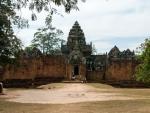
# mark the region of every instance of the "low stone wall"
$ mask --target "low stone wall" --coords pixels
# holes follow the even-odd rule
[[[36,58],[23,58],[18,61],[19,63],[15,65],[7,65],[4,69],[3,74],[0,75],[0,80],[1,78],[3,82],[5,87],[26,87],[34,85],[38,85],[45,84],[51,82],[56,82],[65,79],[71,80],[72,78],[72,72],[74,71],[74,67],[70,64],[67,64],[65,56],[59,55],[55,56],[44,56]],[[130,59],[109,59],[105,66],[105,69],[101,70],[97,70],[89,71],[87,70],[85,65],[79,65],[79,70],[80,80],[85,80],[85,74],[88,81],[102,81],[106,82],[103,80],[110,81],[116,81],[114,82],[121,81],[130,81],[135,79],[134,77],[135,69],[138,64],[136,60]]]
[[[9,65],[5,67],[5,71],[2,78],[4,79],[2,80],[13,79],[33,79],[37,77],[43,78],[44,77],[48,77],[61,78],[65,76],[66,72],[65,58],[62,56],[46,56],[44,57],[36,58],[20,59],[18,64],[13,65]]]
[[[46,56],[35,58],[23,58],[18,61],[18,64],[12,65],[8,65],[5,67],[5,71],[1,77],[5,87],[11,87],[9,86],[16,87],[27,87],[31,85],[35,82],[35,84],[41,84],[43,83],[61,80],[63,78],[65,78],[66,72],[66,64],[65,66],[66,61],[64,56],[60,56],[59,55],[55,56]]]
[[[60,82],[65,79],[62,77],[61,78],[59,77],[60,78],[56,77],[58,78],[52,77],[43,77],[41,78],[27,79],[8,79],[3,81],[4,87],[7,88],[11,87],[12,89],[12,87],[17,88],[27,88],[36,86],[41,85],[42,85],[54,82]]]
[[[8,87],[15,88],[27,88],[32,86],[33,80],[31,79],[6,79],[8,80],[4,80],[3,83],[5,88],[10,88]]]
[[[86,77],[88,81],[101,81],[105,79],[105,71],[87,71],[87,73]]]
[[[122,59],[117,60],[113,59],[110,61],[109,62],[107,66],[106,73],[106,80],[111,81],[128,81],[136,79],[134,77],[135,69],[137,65],[136,61],[134,60],[129,60],[125,59],[121,60]]]
[[[60,78],[56,77],[58,78],[54,77],[43,77],[45,78],[41,77],[43,78],[35,78],[33,82],[33,84],[34,86],[47,84],[53,82],[53,83],[56,82],[60,82],[64,80],[64,77],[58,77]]]

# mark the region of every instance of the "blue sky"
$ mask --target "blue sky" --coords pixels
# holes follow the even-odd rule
[[[150,35],[150,0],[86,0],[85,4],[81,2],[80,1],[78,5],[80,10],[78,11],[73,11],[69,14],[64,13],[64,9],[61,7],[57,8],[59,13],[63,14],[63,17],[59,16],[60,15],[55,15],[53,19],[53,25],[60,29],[64,32],[64,35],[61,37],[66,40],[70,29],[76,20],[78,21],[85,34],[86,39],[88,43],[91,42],[96,46],[98,53],[102,53],[107,52],[115,45],[116,45],[122,50],[129,48],[129,49],[134,50],[144,41],[144,39]],[[30,41],[33,39],[33,35],[37,28],[44,26],[44,19],[46,14],[44,12],[40,14],[38,14],[38,20],[33,22],[34,21],[30,21],[30,27],[27,29],[19,30],[15,30],[16,33],[18,37],[22,40],[24,45],[26,46],[30,45]],[[30,20],[31,14],[27,9],[22,9],[20,13]]]

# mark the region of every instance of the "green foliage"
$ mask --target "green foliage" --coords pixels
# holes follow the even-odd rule
[[[24,51],[29,54],[32,54],[33,50],[34,47],[30,46],[26,47],[25,47]]]
[[[141,63],[137,68],[136,73],[136,77],[138,81],[141,81],[146,83],[150,83],[150,38],[148,38],[148,40],[147,38],[143,44],[140,44],[142,45],[138,48],[141,50],[140,53],[141,51],[141,55],[139,55],[139,60],[140,58]]]
[[[97,54],[97,50],[94,44],[93,43],[92,50],[92,55],[96,55]]]
[[[21,15],[17,16],[15,10],[20,10],[23,8],[29,8],[33,13],[31,16],[32,20],[36,20],[37,17],[36,16],[34,12],[36,10],[37,12],[46,11],[49,13],[49,14],[46,19],[46,24],[48,25],[51,21],[52,15],[55,13],[59,14],[58,13],[56,9],[51,6],[57,5],[55,6],[64,6],[66,12],[70,13],[70,10],[74,9],[78,9],[77,5],[78,1],[79,0],[0,0],[0,65],[4,65],[12,62],[11,58],[16,58],[18,55],[21,49],[21,41],[15,36],[13,31],[12,26],[15,25],[19,28],[29,27],[28,26],[28,20],[21,18]],[[49,48],[58,48],[58,46],[57,42],[61,41],[57,38],[56,37],[62,33],[61,31],[56,29],[51,26],[48,27],[39,29],[35,36],[36,37],[33,42],[34,42],[35,46],[40,47],[37,43],[38,42],[42,43],[40,44],[46,44],[46,47],[43,45],[43,52],[47,54],[48,53],[50,53],[51,49]],[[51,31],[50,33],[46,32],[49,28]],[[38,38],[42,35],[43,39]],[[49,42],[51,42],[52,45],[51,46]],[[48,42],[45,41],[47,40]]]
[[[36,58],[34,57],[39,57],[43,54],[41,52],[38,48],[31,46],[29,46],[25,48],[24,51],[24,55],[23,53],[24,57],[29,58],[34,58],[32,57]]]
[[[48,29],[44,28],[41,28],[37,30],[39,31],[34,34],[34,39],[32,41],[32,46],[35,47],[39,48],[42,52],[44,55],[53,54],[57,53],[56,52],[56,51],[60,51],[60,45],[61,39],[57,37],[60,36],[62,33],[63,32],[57,29],[52,27],[49,32]]]
[[[35,13],[33,12],[35,11],[39,12],[39,13],[43,11],[45,11],[52,15],[55,14],[60,14],[58,13],[56,8],[53,7],[56,6],[63,6],[65,10],[65,12],[69,13],[72,9],[78,10],[77,4],[78,2],[78,0],[14,0],[13,3],[14,10],[15,9],[17,9],[21,10],[21,8],[27,8],[32,11],[32,15],[31,16],[32,20],[36,20],[37,18]],[[11,1],[13,0],[9,0],[7,1]],[[86,0],[82,0],[83,2]]]
[[[46,23],[46,27],[44,28],[39,28],[37,32],[34,35],[34,39],[32,41],[32,46],[40,49],[44,55],[48,55],[57,54],[59,53],[59,55],[61,51],[60,48],[60,44],[62,40],[63,39],[58,38],[64,33],[61,30],[57,29],[56,28],[52,26],[51,22],[51,18],[49,17],[47,17],[45,23]]]
[[[14,60],[11,59],[17,57],[20,51],[21,47],[21,45],[22,45],[20,40],[15,36],[13,31],[11,21],[13,21],[13,18],[15,18],[15,13],[12,7],[11,6],[11,2],[6,1],[8,2],[1,1],[0,8],[0,13],[1,11],[0,16],[0,65],[2,65],[2,66],[7,64],[8,63],[12,63]]]

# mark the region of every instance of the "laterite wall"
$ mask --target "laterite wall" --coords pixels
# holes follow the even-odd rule
[[[10,65],[6,66],[5,71],[3,75],[3,80],[10,79],[27,79],[44,78],[63,78],[65,76],[66,72],[65,58],[62,56],[44,56],[46,57],[32,58],[20,59],[18,64],[14,65]]]
[[[87,76],[87,80],[90,81],[100,81],[105,79],[105,71],[87,71],[87,75],[85,76]]]
[[[133,80],[134,78],[135,69],[137,65],[136,61],[134,60],[122,59],[124,60],[119,59],[121,60],[117,60],[113,59],[115,60],[111,59],[113,60],[109,61],[108,66],[107,64],[106,74],[105,76],[106,80],[111,81],[124,81]]]

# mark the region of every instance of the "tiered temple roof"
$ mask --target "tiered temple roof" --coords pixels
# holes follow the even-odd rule
[[[62,53],[65,54],[69,54],[78,46],[80,52],[85,56],[91,55],[92,49],[92,45],[87,45],[86,42],[85,37],[83,31],[80,26],[78,22],[76,21],[72,28],[71,29],[69,33],[69,34],[68,38],[67,43],[66,45],[62,45],[61,50],[62,48]]]
[[[76,21],[69,33],[67,45],[72,46],[70,45],[75,45],[75,44],[77,40],[80,44],[81,45],[85,45],[86,44],[85,37],[83,31],[79,25],[77,21]]]
[[[108,57],[118,57],[120,53],[120,52],[119,48],[115,45],[110,51],[108,55],[110,56]]]
[[[131,58],[135,56],[134,50],[133,52],[129,49],[125,50],[121,52],[118,48],[117,46],[114,46],[110,51],[108,55],[110,59],[111,58]]]

